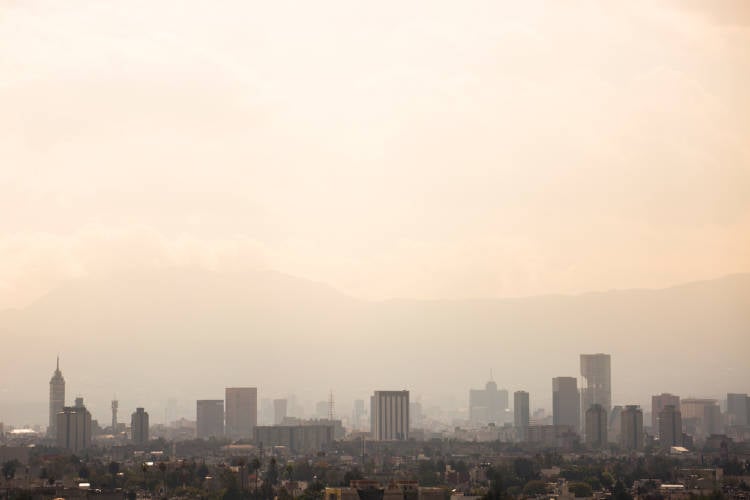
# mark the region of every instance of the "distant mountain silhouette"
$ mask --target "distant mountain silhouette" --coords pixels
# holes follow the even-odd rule
[[[425,404],[464,405],[468,388],[483,385],[491,368],[500,387],[530,390],[533,407],[549,406],[551,377],[561,375],[578,376],[578,353],[607,352],[612,353],[614,403],[646,403],[649,394],[666,391],[684,395],[718,396],[729,391],[750,391],[750,273],[656,290],[629,290],[505,299],[360,301],[325,285],[269,271],[226,274],[183,268],[71,281],[23,309],[0,311],[0,421],[44,423],[48,381],[58,351],[68,386],[68,400],[82,393],[100,420],[108,421],[108,402],[116,392],[124,409],[137,404],[151,407],[158,422],[167,396],[189,403],[199,397],[222,397],[225,385],[258,385],[262,397],[276,397],[293,391],[310,400],[325,400],[329,389],[337,393],[340,407],[348,407],[351,398],[363,398],[375,388],[407,388],[424,397]],[[38,418],[28,407],[43,408]]]

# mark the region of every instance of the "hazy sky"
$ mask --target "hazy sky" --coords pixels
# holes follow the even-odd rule
[[[136,266],[200,265],[223,270],[263,267],[321,281],[364,298],[505,296],[665,285],[750,270],[750,2],[625,2],[374,2],[0,1],[0,307],[23,306],[66,278]]]

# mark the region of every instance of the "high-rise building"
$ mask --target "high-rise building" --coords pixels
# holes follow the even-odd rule
[[[57,415],[62,411],[65,405],[65,381],[59,368],[59,358],[58,356],[56,368],[50,381],[49,408],[49,420],[47,432],[49,437],[53,438],[57,437],[56,429],[58,419]]]
[[[530,421],[530,414],[529,393],[525,391],[516,391],[514,394],[514,426],[516,430],[516,436],[519,441],[524,442],[527,440],[528,429]]]
[[[494,423],[498,425],[503,425],[506,421],[506,415],[508,411],[508,391],[504,389],[498,390],[497,385],[494,381],[488,381],[483,389],[471,389],[469,396],[469,418],[472,423],[483,424]]]
[[[727,393],[727,413],[729,426],[745,426],[750,425],[750,415],[748,415],[748,410],[750,407],[750,401],[747,394],[741,393]]]
[[[678,412],[680,409],[680,397],[678,396],[667,393],[662,393],[661,395],[652,395],[651,418],[651,424],[652,428],[651,432],[654,434],[658,433],[659,429],[659,416],[662,410],[667,406],[673,406]]]
[[[682,431],[682,421],[680,409],[673,405],[666,405],[661,410],[658,418],[659,424],[658,430],[659,446],[663,449],[668,451],[672,446],[683,446]]]
[[[139,407],[131,416],[131,438],[133,442],[138,445],[142,445],[147,443],[149,439],[149,415],[143,408]]]
[[[375,391],[371,399],[371,434],[376,441],[408,440],[409,436],[409,391],[403,390],[401,391]]]
[[[681,400],[680,405],[680,410],[682,415],[683,425],[688,428],[688,433],[701,439],[707,437],[711,434],[716,434],[721,432],[721,417],[720,408],[717,400],[713,399],[699,398],[686,398]]]
[[[76,453],[88,448],[90,446],[92,434],[92,421],[90,412],[87,410],[83,402],[83,398],[76,398],[75,406],[69,407],[63,407],[61,411],[56,415],[56,428],[57,436],[56,438],[58,447],[65,449],[72,453]]]
[[[621,411],[621,429],[620,442],[624,449],[635,451],[639,451],[643,449],[644,440],[643,429],[643,413],[638,405],[628,405]]]
[[[365,403],[363,399],[358,399],[354,401],[352,413],[352,420],[351,424],[354,430],[362,430],[366,427],[365,416]]]
[[[585,441],[588,446],[595,449],[599,449],[606,448],[608,444],[608,425],[607,412],[602,405],[595,403],[586,410],[585,417]]]
[[[577,386],[577,381],[575,377],[557,377],[552,379],[553,393],[553,425],[566,425],[571,427],[577,432],[580,428],[580,397]]]
[[[112,419],[111,424],[112,434],[117,434],[118,415],[117,417],[118,412],[119,402],[116,400],[112,400],[111,403]]]
[[[273,399],[274,417],[274,425],[281,425],[284,420],[287,416],[287,399]]]
[[[607,414],[611,411],[611,356],[608,354],[596,353],[598,354],[580,354],[580,369],[584,384],[581,389],[581,395],[582,411],[585,412],[592,404],[598,404],[602,406]]]
[[[197,400],[197,420],[196,425],[197,437],[200,439],[206,439],[212,437],[220,437],[224,435],[224,400]]]
[[[226,435],[233,439],[252,439],[254,435],[254,429],[257,425],[257,388],[253,387],[244,387],[226,388],[225,393],[226,429]]]

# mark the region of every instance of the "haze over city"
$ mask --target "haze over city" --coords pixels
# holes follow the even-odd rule
[[[551,419],[554,377],[581,377],[581,353],[611,355],[611,399],[601,409],[637,404],[651,412],[652,396],[663,393],[717,401],[727,433],[735,423],[726,402],[750,389],[750,4],[740,1],[526,2],[210,2],[0,1],[0,423],[22,428],[55,426],[50,381],[58,359],[69,403],[81,396],[94,419],[107,423],[113,398],[130,411],[146,407],[153,423],[170,424],[170,418],[196,419],[196,400],[220,400],[228,387],[257,387],[256,402],[290,398],[310,417],[329,398],[348,420],[357,400],[368,401],[374,390],[403,390],[445,429],[479,423],[468,393],[492,381],[511,394],[528,390],[531,411]],[[577,409],[581,435],[590,401]],[[696,431],[698,441],[711,435],[707,426]]]

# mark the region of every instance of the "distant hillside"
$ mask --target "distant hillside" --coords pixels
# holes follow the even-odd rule
[[[175,396],[188,407],[195,398],[222,397],[226,385],[258,385],[262,397],[277,397],[293,392],[312,401],[325,399],[329,390],[333,390],[344,412],[353,397],[364,398],[373,388],[409,388],[427,404],[464,405],[467,388],[484,384],[491,368],[500,387],[530,390],[533,406],[549,406],[551,376],[578,375],[578,353],[607,351],[613,355],[614,401],[644,403],[652,392],[670,391],[683,395],[717,396],[728,391],[750,391],[750,273],[658,290],[623,290],[579,295],[451,301],[395,300],[376,302],[359,301],[324,285],[272,272],[221,274],[191,268],[72,281],[24,309],[0,312],[0,422],[45,422],[46,416],[34,414],[46,403],[47,385],[58,351],[68,386],[68,400],[82,393],[98,418],[107,421],[109,400],[116,392],[125,411],[136,404],[152,407],[156,422],[161,420],[165,399]]]

